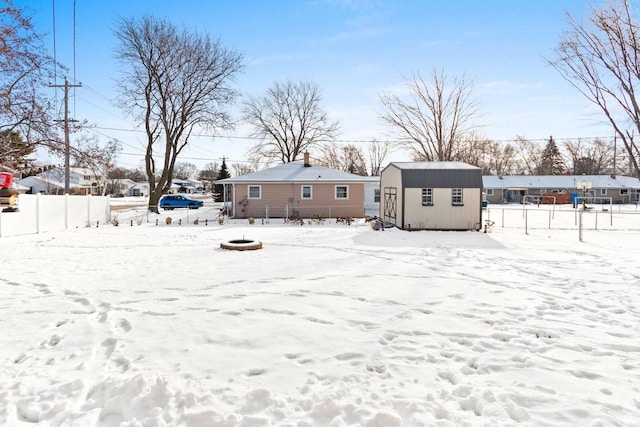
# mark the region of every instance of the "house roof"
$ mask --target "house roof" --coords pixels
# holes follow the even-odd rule
[[[218,184],[241,183],[272,183],[295,182],[348,182],[359,183],[370,182],[374,180],[379,180],[379,177],[362,176],[340,171],[317,165],[312,165],[306,168],[303,161],[294,161],[256,172],[247,174],[237,177],[229,178],[217,181]]]
[[[46,179],[40,176],[30,176],[19,180],[19,184],[27,187],[31,187],[35,184],[39,184],[48,188],[56,188],[65,189],[65,183],[57,180],[51,179]],[[71,188],[86,188],[86,186],[82,186],[74,183],[70,183],[69,186]]]
[[[483,176],[483,184],[484,188],[502,189],[528,189],[530,188],[553,189],[577,188],[577,183],[582,181],[591,182],[593,188],[640,188],[640,179],[626,176],[591,175],[512,175],[510,176]]]

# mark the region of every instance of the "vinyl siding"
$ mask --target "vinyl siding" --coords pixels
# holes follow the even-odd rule
[[[266,184],[235,184],[235,200],[239,201],[236,207],[236,218],[246,218],[250,217],[259,218],[269,217],[278,218],[297,215],[303,218],[311,218],[315,216],[330,217],[362,217],[364,213],[364,184],[360,183],[351,184],[337,183],[270,183]],[[248,194],[248,186],[261,185],[261,199],[248,199],[245,205],[242,201]],[[335,185],[348,186],[348,199],[335,199]],[[312,200],[302,199],[301,187],[305,185],[312,185]]]
[[[451,195],[451,188],[433,188],[433,206],[422,206],[422,190],[418,188],[406,188],[405,193],[404,220],[406,229],[460,230],[468,230],[480,227],[481,217],[481,211],[479,207],[481,203],[481,190],[476,188],[463,188],[463,206],[452,206]]]

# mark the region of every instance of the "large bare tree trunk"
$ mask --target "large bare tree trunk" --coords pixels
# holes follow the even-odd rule
[[[138,19],[123,19],[114,33],[120,42],[116,57],[125,65],[124,76],[119,87],[125,109],[138,119],[145,129],[147,137],[147,145],[145,155],[145,168],[150,187],[149,210],[158,213],[158,201],[170,187],[177,158],[188,143],[193,130],[205,131],[231,127],[230,117],[221,107],[232,102],[238,93],[228,84],[242,67],[242,56],[234,51],[223,48],[219,41],[213,40],[208,36],[186,31],[180,31],[168,21],[148,16]]]

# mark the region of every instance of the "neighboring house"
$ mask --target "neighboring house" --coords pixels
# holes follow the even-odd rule
[[[136,183],[132,180],[127,178],[111,178],[107,180],[107,184],[108,190],[107,190],[110,194],[117,195],[129,196],[130,189],[135,186]]]
[[[29,188],[26,193],[36,194],[40,193],[45,194],[51,194],[55,195],[60,194],[64,194],[65,190],[65,183],[49,179],[39,176],[30,176],[19,180],[19,185]],[[78,185],[70,183],[70,191],[74,191]]]
[[[129,188],[126,194],[126,196],[130,196],[137,197],[142,196],[146,197],[150,195],[150,186],[148,182],[135,182],[133,186]]]
[[[366,177],[361,177],[366,180],[364,189],[365,193],[364,209],[365,215],[371,217],[380,215],[380,176],[370,176]]]
[[[373,203],[373,188],[378,177],[365,177],[311,164],[307,153],[302,161],[296,161],[280,165],[261,171],[247,174],[242,176],[224,179],[217,182],[224,185],[224,194],[230,195],[230,215],[237,218],[285,218],[289,217],[308,218],[362,217],[365,215],[366,195],[365,187],[369,186]]]
[[[381,172],[382,219],[388,221],[405,230],[477,230],[481,229],[482,207],[482,176],[480,168],[460,162],[392,162]]]
[[[182,193],[193,194],[199,189],[203,189],[203,182],[198,180],[186,179],[173,179],[172,184],[177,186],[178,188],[177,192]]]
[[[65,167],[56,167],[39,174],[33,179],[29,179],[35,177],[28,177],[20,180],[20,184],[32,188],[31,193],[63,194],[65,189]],[[101,195],[106,183],[105,178],[94,173],[91,169],[83,168],[69,168],[69,186],[70,192],[77,194],[84,194]]]
[[[638,203],[640,194],[640,179],[626,176],[594,175],[514,175],[510,176],[484,176],[483,181],[487,201],[491,203],[522,203],[526,197],[533,202],[538,202],[543,194],[571,194],[585,198],[588,203]],[[591,188],[585,189],[579,188],[581,182],[587,182]]]

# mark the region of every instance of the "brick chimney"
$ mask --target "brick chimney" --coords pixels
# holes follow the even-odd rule
[[[310,167],[310,160],[309,153],[306,151],[304,154],[304,167]]]

